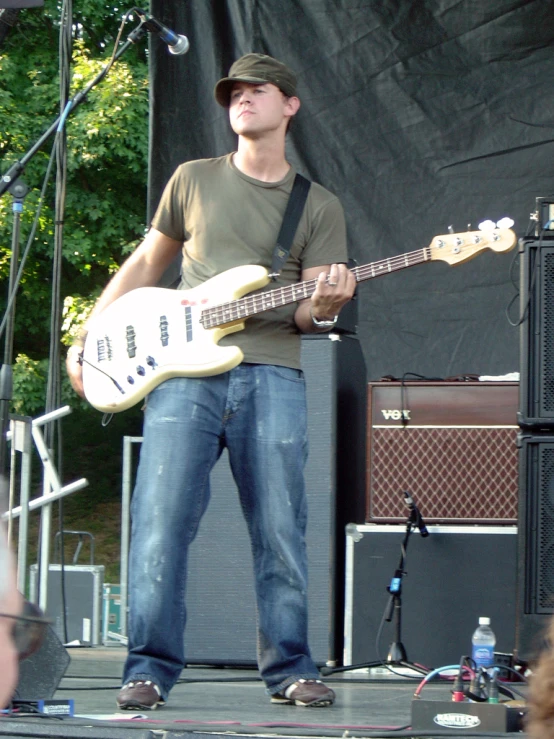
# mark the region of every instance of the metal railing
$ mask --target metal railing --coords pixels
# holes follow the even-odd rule
[[[17,573],[17,587],[24,595],[26,591],[29,513],[41,507],[41,527],[40,540],[38,604],[44,612],[47,605],[47,582],[50,559],[50,543],[52,523],[52,502],[83,488],[89,484],[85,477],[66,485],[62,485],[55,467],[52,456],[43,439],[41,427],[70,413],[72,408],[65,406],[35,419],[15,416],[10,419],[10,428],[7,437],[11,444],[10,484],[8,509],[0,518],[8,523],[8,540],[12,538],[12,523],[15,518],[20,518],[18,538]],[[43,494],[36,498],[30,499],[32,442],[33,440],[43,466]],[[20,501],[18,506],[13,505],[15,499],[16,461],[17,453],[21,453],[20,488]]]

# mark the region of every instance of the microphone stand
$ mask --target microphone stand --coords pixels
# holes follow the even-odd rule
[[[23,199],[28,190],[26,185],[18,178],[30,160],[50,137],[54,133],[62,128],[69,113],[84,101],[89,93],[106,75],[113,64],[124,54],[131,44],[135,44],[147,33],[143,22],[128,35],[127,40],[116,53],[113,58],[82,91],[78,92],[68,103],[65,109],[31,148],[0,177],[0,197],[9,190],[14,198],[14,218],[7,315],[3,362],[0,372],[0,507],[7,507],[9,487],[9,470],[7,448],[7,434],[10,422],[9,413],[13,396],[13,346],[15,315],[15,300],[17,265],[19,254],[20,217]]]
[[[10,407],[13,396],[13,348],[15,305],[15,298],[8,307],[8,313],[6,323],[3,363],[0,369],[0,432],[1,436],[0,445],[0,510],[8,509],[9,483],[8,471],[7,434],[9,427],[9,415]],[[24,199],[28,192],[28,188],[21,179],[17,179],[9,189],[13,197],[13,219],[12,242],[8,291],[9,300],[13,294],[15,289],[19,256],[21,214],[23,210]]]
[[[380,667],[384,666],[408,668],[422,675],[427,675],[430,671],[408,660],[406,650],[401,639],[402,605],[402,578],[405,573],[404,569],[410,535],[415,527],[419,528],[422,537],[428,535],[423,519],[417,507],[412,505],[407,519],[405,532],[401,547],[400,560],[389,585],[387,589],[390,595],[386,610],[385,621],[389,622],[394,618],[394,640],[390,645],[386,660],[375,661],[353,665],[338,667],[322,667],[320,671],[322,675],[326,675],[358,669]]]
[[[402,579],[405,572],[404,568],[410,536],[415,526],[419,526],[421,518],[418,510],[414,507],[410,511],[406,524],[405,534],[401,546],[401,551],[399,563],[390,584],[387,588],[390,595],[385,621],[390,622],[394,615],[394,640],[390,645],[385,665],[391,665],[407,667],[425,675],[429,671],[408,661],[406,650],[401,639],[402,601],[401,595],[402,591]]]

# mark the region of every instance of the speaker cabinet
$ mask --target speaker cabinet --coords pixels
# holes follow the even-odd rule
[[[415,499],[426,522],[443,523],[515,524],[517,519],[518,481],[517,425],[518,385],[512,382],[459,382],[421,383],[380,382],[368,384],[368,418],[366,522],[391,523],[404,521],[407,515],[403,492],[408,490]]]
[[[409,539],[405,561],[406,574],[402,581],[401,641],[406,649],[408,660],[433,668],[459,663],[462,655],[471,654],[471,636],[477,625],[479,616],[489,616],[497,639],[496,650],[512,654],[515,636],[517,535],[515,526],[428,526],[429,536],[423,539],[416,530]],[[376,640],[390,597],[387,589],[397,569],[406,527],[394,525],[347,526],[346,546],[347,552],[346,579],[345,642],[344,665],[354,665],[386,659],[390,644],[395,640],[394,619],[389,625],[385,622],[380,641],[376,646]]]
[[[520,333],[520,409],[518,419],[521,426],[537,429],[550,429],[554,434],[554,245],[551,240],[546,242],[521,240],[520,245],[521,260],[520,265],[521,276],[520,283],[520,314],[521,318]]]
[[[344,529],[347,522],[363,522],[366,421],[366,370],[358,338],[334,334],[302,338],[302,366],[306,380],[308,415],[309,455],[305,475],[309,511],[307,534],[307,546],[309,566],[309,638],[313,659],[319,664],[334,663],[342,657],[344,600]],[[250,545],[227,455],[225,450],[211,475],[212,497],[196,538],[190,548],[187,593],[186,659],[189,664],[255,665],[256,661],[256,613]]]
[[[535,435],[522,433],[520,440],[520,513],[518,551],[518,612],[516,650],[519,658],[526,661],[535,659],[543,646],[545,631],[554,613],[554,435]]]
[[[52,699],[70,663],[70,658],[66,649],[52,628],[48,626],[45,638],[39,650],[19,664],[19,678],[13,699],[18,700],[43,700]]]

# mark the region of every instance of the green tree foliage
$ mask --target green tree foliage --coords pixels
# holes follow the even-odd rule
[[[148,72],[146,58],[146,39],[126,50],[107,75],[70,114],[66,122],[68,157],[62,286],[64,305],[64,335],[58,339],[67,343],[108,278],[144,235],[145,219],[148,134]],[[19,11],[17,22],[0,47],[0,175],[25,154],[60,114],[59,89],[59,56],[60,6],[53,0],[46,0],[44,7]],[[35,413],[40,405],[38,394],[48,355],[54,227],[55,176],[49,184],[34,243],[27,261],[17,300],[15,334],[15,406],[19,412]],[[73,58],[70,72],[72,97],[86,86],[110,60],[124,11],[106,0],[79,0],[73,7]],[[21,249],[31,229],[53,141],[53,136],[28,163],[22,176],[30,191],[25,200],[21,223]],[[12,196],[7,192],[0,200],[0,279],[5,287],[0,296],[2,313],[5,307],[12,243]],[[123,41],[137,24],[134,18],[126,23],[122,37]]]

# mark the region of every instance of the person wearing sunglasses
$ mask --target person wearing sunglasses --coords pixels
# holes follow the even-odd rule
[[[4,530],[0,530],[0,709],[8,707],[17,685],[19,674],[19,663],[36,652],[42,644],[50,620],[46,618],[37,605],[23,599],[16,587],[15,569],[13,559],[7,543]]]

